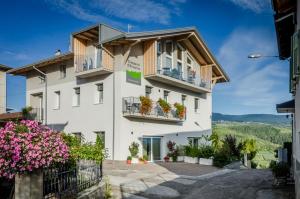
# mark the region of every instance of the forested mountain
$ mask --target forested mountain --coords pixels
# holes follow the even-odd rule
[[[235,115],[229,115],[218,113],[213,113],[212,118],[212,120],[216,122],[220,121],[224,121],[243,122],[257,122],[261,123],[278,124],[283,124],[287,125],[291,124],[291,119],[289,116],[287,119],[286,115],[282,115],[264,114],[255,114]]]

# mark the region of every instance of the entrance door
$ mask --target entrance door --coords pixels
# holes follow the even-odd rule
[[[161,160],[161,138],[157,137],[144,137],[143,140],[143,155],[147,155],[149,161],[152,161]]]
[[[161,150],[160,152],[161,148],[160,150],[161,146],[161,138],[152,138],[152,148],[153,148],[152,152],[153,156],[153,160],[161,160]]]

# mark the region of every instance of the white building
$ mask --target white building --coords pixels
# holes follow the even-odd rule
[[[19,68],[11,70],[11,74],[26,76],[26,104],[33,107],[37,119],[55,129],[82,136],[89,141],[94,141],[97,133],[105,136],[105,146],[108,150],[110,159],[123,160],[129,155],[128,147],[134,141],[140,143],[140,156],[146,153],[151,161],[163,159],[167,152],[166,142],[170,140],[174,141],[178,144],[187,144],[189,139],[196,143],[201,135],[211,134],[212,96],[212,89],[215,84],[229,81],[228,77],[216,60],[194,27],[135,33],[125,33],[105,25],[100,24],[72,34],[70,52],[63,54],[58,53],[53,57]],[[140,96],[148,96],[153,101],[151,111],[143,116],[140,112],[141,103],[139,99]],[[160,98],[166,100],[173,108],[167,115],[156,102]],[[181,120],[176,113],[174,106],[176,102],[186,107],[186,114]],[[42,74],[46,73],[46,79]]]
[[[292,148],[291,166],[293,169],[293,174],[295,181],[296,199],[300,199],[300,83],[300,61],[299,63],[300,53],[299,49],[300,43],[300,0],[295,1],[291,0],[284,1],[280,0],[272,0],[274,12],[274,18],[277,37],[279,56],[282,60],[286,59],[290,59],[290,66],[289,70],[290,74],[290,81],[289,79],[290,90],[293,100],[277,105],[277,111],[281,113],[291,113],[293,116],[293,125]]]

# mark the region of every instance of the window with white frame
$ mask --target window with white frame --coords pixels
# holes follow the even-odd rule
[[[62,79],[66,77],[66,65],[61,65],[60,68],[60,78]]]
[[[185,105],[186,97],[186,95],[182,95],[181,99],[183,107]]]
[[[103,83],[98,83],[100,84],[96,84],[96,88],[95,99],[95,104],[99,104],[103,103],[104,92]]]
[[[78,87],[76,88],[74,88],[73,101],[73,106],[80,106],[80,88]]]
[[[60,91],[55,91],[54,94],[54,107],[52,108],[56,109],[60,109],[60,93],[61,95]]]
[[[95,132],[96,136],[99,136],[104,145],[105,148],[105,131],[95,131],[94,134]]]
[[[146,86],[145,89],[145,96],[149,98],[150,98],[150,95],[152,91],[152,87],[148,86]]]
[[[195,98],[194,101],[194,108],[195,112],[198,112],[199,106],[199,98]]]
[[[164,99],[167,103],[168,101],[169,91],[165,90],[164,91]]]
[[[186,61],[187,71],[187,75],[188,81],[193,81],[194,77],[195,79],[195,74],[193,70],[193,61],[192,57],[188,54],[187,55]]]
[[[80,143],[83,141],[83,137],[81,132],[75,132],[73,133],[72,133],[78,140]]]
[[[178,71],[180,76],[182,75],[183,69],[183,49],[181,45],[179,44],[177,44],[177,69]]]
[[[171,41],[166,41],[165,46],[165,56],[166,54],[165,63],[165,67],[171,69],[173,68],[173,42]]]
[[[158,73],[159,73],[162,67],[162,42],[158,41],[157,44],[157,69]]]
[[[198,147],[199,145],[200,138],[198,137],[189,137],[188,139],[189,145],[193,146],[194,147]]]

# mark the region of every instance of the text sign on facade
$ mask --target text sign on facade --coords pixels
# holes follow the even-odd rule
[[[126,72],[126,82],[135,84],[140,85],[141,85],[141,65],[139,63],[131,61],[132,60],[128,60],[128,62]]]

